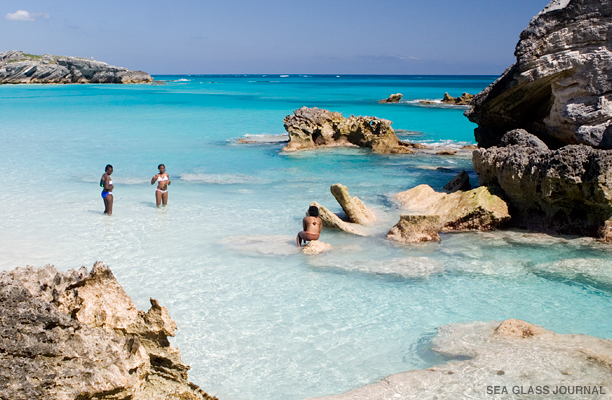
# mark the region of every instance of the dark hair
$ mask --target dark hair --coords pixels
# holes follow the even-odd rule
[[[113,169],[113,166],[111,164],[107,164],[109,165],[106,165],[105,169],[105,173],[109,168]]]
[[[318,207],[314,206],[310,206],[308,210],[308,212],[309,216],[316,217],[320,216],[319,215],[319,211]]]
[[[163,165],[165,168],[165,164],[159,164],[158,167],[158,171]]]

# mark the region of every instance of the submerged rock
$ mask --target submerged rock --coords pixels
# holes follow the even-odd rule
[[[440,326],[432,342],[432,350],[436,353],[455,360],[462,359],[422,370],[415,370],[392,375],[378,382],[338,395],[317,398],[323,400],[417,399],[422,400],[445,399],[480,399],[489,398],[512,399],[521,398],[512,390],[522,389],[524,397],[543,398],[605,398],[612,384],[610,369],[612,357],[612,341],[584,335],[559,334],[520,320],[508,320],[501,323],[490,323],[480,322]],[[506,388],[506,392],[493,396],[487,390],[496,386]],[[576,396],[577,388],[584,395],[587,387],[590,394],[585,397]],[[568,388],[573,395],[566,395]]]
[[[545,9],[532,19],[529,25],[520,35],[520,39],[515,49],[516,63],[510,67],[491,85],[475,97],[473,109],[465,113],[469,119],[479,125],[474,134],[480,146],[487,147],[498,145],[501,138],[508,130],[523,128],[539,137],[550,147],[555,149],[568,144],[582,144],[605,149],[612,149],[612,95],[610,83],[612,79],[612,3],[598,0],[553,0]]]
[[[387,238],[405,244],[433,241],[440,242],[440,237],[437,230],[440,228],[440,216],[436,215],[416,215],[402,214],[398,223],[393,227],[391,229],[387,235]]]
[[[374,117],[354,117],[344,118],[340,113],[322,109],[302,107],[284,118],[284,126],[289,135],[289,142],[282,151],[292,151],[322,147],[345,146],[354,146],[370,148],[377,153],[412,153],[411,145],[400,141],[391,127],[391,121]]]
[[[367,234],[360,229],[359,225],[353,224],[346,222],[341,219],[335,214],[330,211],[315,201],[314,201],[309,205],[318,207],[319,211],[319,216],[321,219],[324,227],[341,230],[345,232],[362,236],[367,236]]]
[[[350,220],[351,222],[364,225],[375,223],[376,218],[369,208],[355,195],[352,199],[349,194],[347,187],[340,184],[334,184],[329,188],[332,194],[338,202]]]
[[[521,140],[514,136],[507,138],[511,132],[500,142],[510,144],[506,147],[493,147],[486,149],[480,149],[473,152],[473,163],[481,185],[491,185],[500,187],[511,206],[511,212],[515,226],[541,231],[550,231],[558,233],[597,236],[599,230],[612,215],[612,151],[601,150],[583,145],[569,145],[556,150],[550,150],[536,138],[526,133],[521,133]]]
[[[179,350],[170,345],[167,337],[175,335],[176,324],[157,300],[151,299],[151,308],[146,312],[139,311],[108,268],[98,261],[89,273],[86,268],[59,273],[52,265],[44,268],[21,268],[0,274],[0,397],[15,399],[104,399],[163,400],[167,399],[216,400],[187,379],[189,367],[182,362]]]
[[[379,101],[379,103],[398,103],[401,99],[404,96],[400,93],[396,93],[398,94],[392,94],[386,99]]]
[[[332,245],[322,242],[318,240],[313,240],[315,241],[311,241],[305,246],[301,249],[304,254],[319,254],[332,249]]]
[[[435,192],[429,185],[420,185],[412,189],[396,194],[395,199],[405,208],[416,214],[431,215],[438,215],[440,219],[440,231],[463,231],[476,230],[485,231],[494,229],[509,221],[510,217],[506,203],[499,197],[490,193],[489,189],[483,186],[469,191],[460,191],[450,194]]]
[[[21,84],[48,83],[57,84],[80,83],[114,83],[121,84],[144,83],[150,83],[154,80],[148,73],[141,71],[133,71],[126,68],[111,66],[106,63],[83,58],[62,56],[45,55],[41,56],[27,54],[21,51],[5,51],[0,54],[0,84]]]
[[[458,191],[465,191],[471,189],[471,185],[469,181],[469,176],[465,170],[463,170],[458,174],[449,182],[442,188],[451,193]]]

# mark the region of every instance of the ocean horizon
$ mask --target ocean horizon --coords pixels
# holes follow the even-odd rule
[[[449,361],[431,351],[431,340],[440,325],[518,318],[560,333],[584,334],[612,340],[611,316],[612,265],[610,248],[591,238],[543,235],[517,230],[440,234],[442,242],[407,246],[391,242],[384,237],[402,213],[392,196],[423,183],[439,190],[463,169],[469,174],[472,187],[479,184],[469,153],[452,155],[425,153],[381,155],[362,148],[330,148],[290,153],[281,151],[287,139],[282,118],[303,106],[388,119],[400,139],[448,150],[474,144],[474,125],[463,114],[465,107],[419,103],[483,90],[498,77],[489,75],[208,74],[204,75],[154,75],[154,85],[0,85],[0,157],[6,170],[1,176],[0,270],[51,264],[63,271],[104,261],[140,309],[148,309],[151,296],[167,307],[179,330],[171,342],[190,366],[189,379],[220,399],[296,399],[341,393],[404,371],[427,368]],[[309,204],[314,200],[336,213],[342,212],[328,188],[339,182],[372,209],[378,219],[366,238],[324,228],[321,240],[334,246],[333,251],[317,255],[301,254],[294,242]],[[158,210],[150,180],[163,162],[171,179],[168,206]],[[114,165],[114,212],[104,216],[99,181],[106,163]],[[377,103],[398,91],[404,96],[398,104]]]

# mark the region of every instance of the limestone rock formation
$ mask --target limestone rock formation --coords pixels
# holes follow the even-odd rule
[[[458,174],[442,188],[451,193],[458,191],[465,191],[471,189],[471,185],[469,180],[469,176],[465,170],[463,170]]]
[[[479,322],[447,325],[439,327],[437,334],[432,341],[432,351],[451,360],[444,364],[421,370],[414,370],[389,376],[378,382],[337,395],[317,398],[323,400],[415,399],[422,400],[447,399],[481,399],[492,398],[501,399],[544,398],[567,399],[609,398],[612,376],[610,369],[612,357],[612,341],[584,335],[570,334],[559,334],[520,320],[508,320],[501,323]],[[486,392],[488,387],[505,387],[508,393],[495,395]],[[513,388],[523,390],[524,394],[513,392]],[[546,387],[547,393],[536,394],[537,387],[542,393]],[[583,391],[586,386],[590,392],[587,396]],[[583,395],[576,395],[577,386]],[[573,393],[569,396],[568,389]]]
[[[313,240],[315,241],[310,241],[306,246],[302,247],[302,252],[305,254],[319,254],[332,249],[332,247],[330,244],[322,242],[318,240]]]
[[[476,230],[485,231],[497,228],[510,220],[507,204],[499,197],[491,193],[488,188],[484,186],[464,192],[460,191],[450,194],[435,192],[429,185],[420,185],[407,191],[399,193],[394,197],[402,206],[413,214],[436,215],[440,217],[440,231],[446,232],[453,231],[465,231]]]
[[[361,236],[367,236],[367,234],[361,229],[359,225],[354,224],[346,222],[341,219],[335,214],[330,211],[315,201],[314,201],[309,205],[318,207],[319,211],[319,217],[321,218],[324,227],[334,229],[338,229],[344,231],[348,233],[355,234]]]
[[[556,150],[549,150],[533,136],[530,140],[527,133],[520,133],[524,140],[520,141],[505,137],[500,141],[504,143],[519,143],[501,147],[482,148],[473,152],[473,163],[481,185],[497,186],[502,189],[511,209],[513,224],[520,227],[542,231],[591,236],[597,236],[599,230],[612,215],[612,152],[583,145],[568,145]],[[530,143],[529,147],[523,146]]]
[[[441,240],[437,230],[440,228],[440,216],[436,215],[418,215],[402,214],[398,223],[393,227],[391,229],[387,235],[387,238],[398,242],[407,244],[431,241],[435,241],[439,242]]]
[[[168,399],[201,400],[215,400],[187,379],[189,367],[182,362],[179,350],[170,345],[167,337],[175,335],[176,325],[167,312],[156,300],[151,299],[151,307],[146,313],[138,309],[114,277],[110,269],[98,261],[89,273],[86,268],[59,273],[52,265],[42,268],[21,268],[0,274],[0,380],[0,397],[20,400],[45,398],[62,400],[87,399],[103,399],[164,400]]]
[[[473,102],[474,95],[467,93],[464,92],[460,97],[453,97],[451,96],[446,92],[441,102],[445,104],[454,105],[469,105]]]
[[[608,219],[610,220],[605,221],[604,225],[599,229],[598,234],[602,241],[608,243],[612,243],[612,219]]]
[[[363,225],[371,224],[375,222],[376,218],[369,208],[356,196],[350,197],[347,187],[340,184],[335,184],[330,187],[331,192],[342,208],[351,222]]]
[[[385,99],[378,102],[382,104],[387,103],[398,103],[401,99],[404,96],[400,93],[396,93],[398,94],[392,94],[386,99]]]
[[[612,149],[612,85],[612,2],[596,0],[553,0],[545,9],[532,19],[529,25],[521,34],[515,51],[516,63],[507,69],[499,79],[475,97],[472,110],[465,112],[469,119],[479,125],[475,132],[476,139],[481,147],[497,146],[501,138],[508,130],[522,128],[539,137],[551,148],[555,149],[568,144],[584,144],[601,149]]]
[[[11,84],[38,83],[57,84],[80,83],[116,83],[120,84],[143,83],[153,83],[153,78],[145,72],[128,70],[128,69],[109,65],[103,62],[75,57],[58,56],[48,55],[38,56],[25,53],[21,51],[8,51],[0,53],[0,84]]]
[[[282,151],[292,151],[322,147],[345,146],[356,146],[370,148],[377,153],[413,153],[411,145],[400,141],[391,127],[392,122],[387,120],[374,117],[354,117],[344,118],[341,113],[322,109],[302,107],[284,118],[284,126],[289,135],[289,142]]]

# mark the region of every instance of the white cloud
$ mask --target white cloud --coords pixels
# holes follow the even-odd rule
[[[4,19],[11,21],[34,21],[37,19],[46,19],[50,18],[50,15],[46,13],[31,13],[27,11],[23,10],[19,10],[14,13],[7,13]]]

